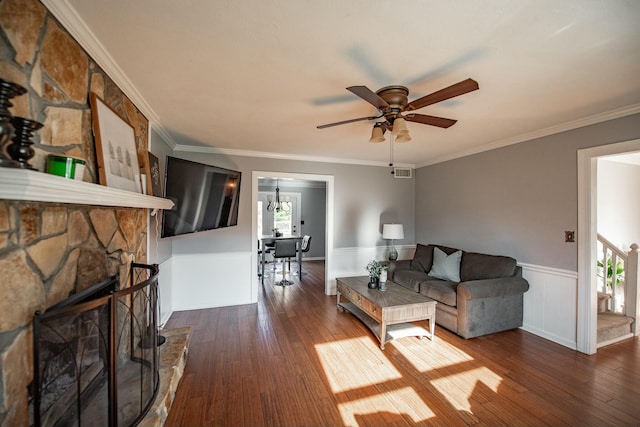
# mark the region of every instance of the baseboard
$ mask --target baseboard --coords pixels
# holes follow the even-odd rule
[[[570,340],[541,329],[530,326],[525,324],[520,329],[561,345],[569,348],[573,350],[577,350],[577,346],[575,341]]]
[[[173,311],[167,311],[169,312],[165,312],[163,316],[161,317],[159,325],[158,324],[159,329],[163,329],[173,313]]]

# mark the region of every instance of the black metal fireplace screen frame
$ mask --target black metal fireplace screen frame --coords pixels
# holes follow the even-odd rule
[[[158,314],[158,265],[131,263],[129,272],[130,286],[119,290],[119,275],[114,276],[90,287],[53,306],[44,313],[35,313],[33,325],[33,344],[34,380],[30,387],[31,422],[35,426],[134,426],[140,422],[154,402],[159,387]]]

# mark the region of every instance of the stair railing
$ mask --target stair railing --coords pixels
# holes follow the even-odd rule
[[[640,314],[640,306],[638,288],[638,245],[634,243],[630,247],[629,252],[624,252],[603,236],[598,233],[598,241],[602,246],[602,255],[598,262],[601,273],[599,277],[602,292],[611,296],[611,311],[638,319]],[[623,286],[623,301],[619,301],[619,294],[617,291],[619,286]],[[637,322],[632,325],[634,335],[638,335],[639,328],[636,326]]]

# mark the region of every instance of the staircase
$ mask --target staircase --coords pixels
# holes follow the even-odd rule
[[[598,261],[598,304],[597,327],[597,347],[608,345],[638,335],[639,329],[635,321],[639,316],[640,304],[638,300],[638,244],[632,244],[628,252],[622,251],[598,233],[598,246],[602,249],[601,256]]]
[[[600,347],[608,345],[633,336],[632,324],[634,323],[634,318],[608,310],[611,298],[609,294],[598,292],[598,305],[597,328],[597,346]]]

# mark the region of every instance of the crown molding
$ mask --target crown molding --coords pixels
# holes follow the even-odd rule
[[[328,157],[299,155],[293,154],[243,150],[209,147],[185,145],[178,144],[173,150],[177,152],[192,152],[206,154],[219,154],[233,156],[238,156],[253,157],[300,161],[318,162],[327,163],[347,164],[369,166],[376,166],[389,167],[389,163],[387,162]],[[394,163],[394,167],[416,168],[414,164],[400,163]]]
[[[640,113],[640,104],[636,104],[628,106],[564,123],[517,136],[497,141],[481,146],[466,150],[461,151],[450,155],[438,157],[416,165],[417,168],[423,167],[487,151],[506,146],[556,134],[567,131],[611,120],[628,116],[634,114]]]
[[[150,122],[154,129],[165,141],[170,146],[175,146],[176,144],[172,137],[160,126],[160,119],[106,49],[101,43],[67,0],[41,0],[42,3],[89,55],[102,69],[134,104]]]
[[[157,122],[151,122],[151,126],[152,130],[156,132],[171,149],[175,151],[177,144],[175,141],[166,130],[166,129]]]

